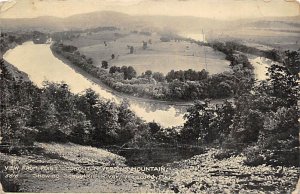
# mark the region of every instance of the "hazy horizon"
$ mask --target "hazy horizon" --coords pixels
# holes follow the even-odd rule
[[[241,0],[175,0],[101,0],[52,0],[3,0],[0,2],[1,9],[0,18],[34,18],[44,16],[53,16],[62,18],[74,15],[102,11],[111,11],[118,12],[130,15],[158,16],[184,16],[201,17],[222,20],[227,20],[268,17],[278,17],[299,16],[300,6],[298,1],[289,2],[282,0],[272,0],[267,2],[262,0],[247,1]]]

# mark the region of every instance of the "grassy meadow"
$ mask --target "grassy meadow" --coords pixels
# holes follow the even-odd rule
[[[172,70],[182,70],[193,69],[199,71],[206,68],[205,63],[205,54],[208,71],[212,74],[220,73],[229,70],[229,61],[225,61],[225,54],[215,51],[211,47],[202,46],[184,41],[177,42],[173,41],[167,42],[162,42],[159,34],[146,35],[138,33],[119,31],[110,32],[101,31],[103,32],[81,34],[81,36],[70,41],[64,41],[64,44],[69,44],[78,47],[81,53],[94,59],[95,64],[101,65],[101,61],[105,60],[109,62],[109,66],[115,65],[116,66],[133,66],[139,75],[147,70],[151,70],[154,72],[160,72],[165,74]],[[129,54],[128,46],[133,46],[134,50],[133,54]],[[147,48],[143,50],[143,41],[147,42]],[[113,60],[111,56],[113,54],[116,56]]]

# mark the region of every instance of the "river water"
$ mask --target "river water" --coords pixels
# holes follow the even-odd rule
[[[253,65],[254,69],[254,73],[257,80],[259,81],[268,79],[270,77],[266,74],[268,73],[268,68],[273,64],[280,64],[277,62],[275,62],[271,60],[264,57],[256,57],[258,56],[248,54],[247,56],[249,60],[249,62]]]
[[[20,70],[28,74],[33,83],[35,83],[38,87],[42,87],[43,81],[59,82],[63,81],[70,86],[71,91],[74,93],[79,93],[88,88],[90,88],[97,92],[102,98],[112,100],[119,103],[123,100],[122,97],[117,96],[110,92],[100,85],[96,84],[82,75],[78,73],[72,68],[54,56],[50,48],[50,44],[35,44],[32,42],[27,42],[6,52],[3,57],[7,61],[12,64]],[[171,106],[167,104],[152,102],[150,101],[142,102],[131,99],[127,99],[130,105],[130,109],[136,113],[136,115],[149,122],[155,121],[165,127],[178,126],[184,123],[183,115],[184,111],[182,107]]]

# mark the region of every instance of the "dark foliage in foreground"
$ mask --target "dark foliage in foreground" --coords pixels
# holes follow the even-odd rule
[[[70,92],[68,85],[61,83],[55,83],[45,82],[43,88],[38,88],[30,82],[16,81],[7,69],[2,60],[1,62],[1,78],[0,82],[1,92],[0,105],[1,109],[0,114],[2,143],[12,144],[29,145],[36,141],[54,141],[63,142],[70,141],[81,144],[86,144],[98,146],[105,145],[117,144],[121,145],[127,143],[140,133],[147,134],[149,129],[148,124],[136,117],[128,107],[128,103],[124,101],[120,106],[111,101],[104,101],[93,91],[88,89],[82,94],[75,95]]]
[[[225,102],[221,106],[213,107],[207,102],[203,103],[197,102],[190,108],[185,116],[187,120],[181,132],[182,141],[188,142],[192,141],[196,143],[206,144],[216,142],[222,144],[226,147],[228,145],[234,150],[244,150],[247,157],[246,163],[250,165],[257,165],[265,163],[275,165],[299,165],[299,109],[297,105],[299,98],[299,84],[297,81],[297,76],[293,75],[286,67],[278,65],[272,65],[269,69],[269,79],[252,88],[251,92],[242,94],[237,96],[233,103]]]

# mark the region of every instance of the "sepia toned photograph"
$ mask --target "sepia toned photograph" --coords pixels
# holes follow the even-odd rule
[[[222,193],[263,194],[300,194],[300,98],[300,0],[0,0],[0,193],[189,193],[212,194]]]

